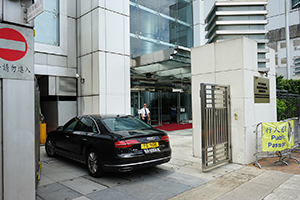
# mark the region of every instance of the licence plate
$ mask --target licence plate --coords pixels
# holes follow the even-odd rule
[[[151,142],[149,143],[141,144],[141,149],[144,149],[155,148],[159,146],[159,143],[157,142]]]

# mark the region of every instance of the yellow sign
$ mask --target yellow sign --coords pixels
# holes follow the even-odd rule
[[[262,132],[263,130],[262,137],[262,151],[281,151],[290,148],[294,145],[294,137],[293,130],[289,133],[289,122],[274,122],[272,123],[262,123]],[[293,121],[290,121],[292,128],[293,129]]]

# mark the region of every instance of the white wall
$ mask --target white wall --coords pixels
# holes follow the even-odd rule
[[[269,22],[266,27],[267,27],[268,30],[272,30],[285,27],[285,1],[283,0],[269,0],[267,6],[268,13],[267,18],[269,21]],[[289,26],[293,25],[298,24],[300,23],[299,9],[291,9],[289,13]],[[291,7],[291,2],[290,5]]]
[[[71,77],[75,78],[77,69],[76,54],[76,3],[72,0],[66,1],[59,1],[59,44],[58,46],[39,43],[34,43],[35,56],[35,74],[39,75]]]
[[[23,199],[35,199],[35,183],[36,179],[35,158],[35,129],[34,131],[35,124],[34,115],[35,111],[34,102],[34,90],[35,86],[33,80],[23,80],[3,79],[3,117],[2,115],[3,123],[3,194],[4,194],[3,198],[8,200]]]
[[[84,83],[78,82],[78,110],[79,114],[130,114],[130,65],[129,8],[129,0],[116,1],[118,0],[94,1],[78,1],[78,35],[78,72],[80,76],[85,78]]]
[[[271,70],[268,74],[268,78],[270,82],[270,103],[254,104],[254,76],[267,78],[257,71],[257,44],[252,40],[243,37],[235,39],[214,43],[199,47],[193,48],[191,53],[192,87],[192,99],[193,117],[194,155],[201,158],[201,116],[201,112],[199,93],[201,83],[210,83],[230,86],[231,106],[231,125],[232,147],[232,159],[234,163],[247,164],[255,160],[254,154],[255,152],[255,135],[253,132],[258,123],[264,121],[276,121],[276,93],[274,61],[274,52],[271,50],[271,63],[269,65]],[[238,112],[238,120],[234,119],[234,112]]]

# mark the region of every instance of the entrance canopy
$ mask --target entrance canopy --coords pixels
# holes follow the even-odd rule
[[[172,85],[181,84],[190,84],[191,78],[190,49],[183,47],[177,47],[175,48],[171,48],[134,58],[131,59],[131,72],[132,88],[136,87],[134,88],[145,86],[149,89],[155,87],[172,87]]]

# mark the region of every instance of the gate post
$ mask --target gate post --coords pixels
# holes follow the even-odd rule
[[[200,114],[203,108],[200,104],[199,97],[200,84],[205,83],[213,85],[226,85],[230,86],[230,108],[230,123],[232,151],[232,162],[242,164],[248,164],[255,161],[255,135],[253,134],[256,124],[262,121],[276,121],[276,84],[275,61],[275,51],[270,48],[267,57],[270,61],[267,65],[267,69],[262,72],[261,68],[258,68],[257,51],[257,45],[256,41],[243,37],[232,39],[209,44],[202,46],[192,48],[191,53],[192,101],[193,115],[193,126],[194,156],[199,157],[203,157],[199,146],[203,143],[201,139],[202,132],[201,123],[201,118]]]

